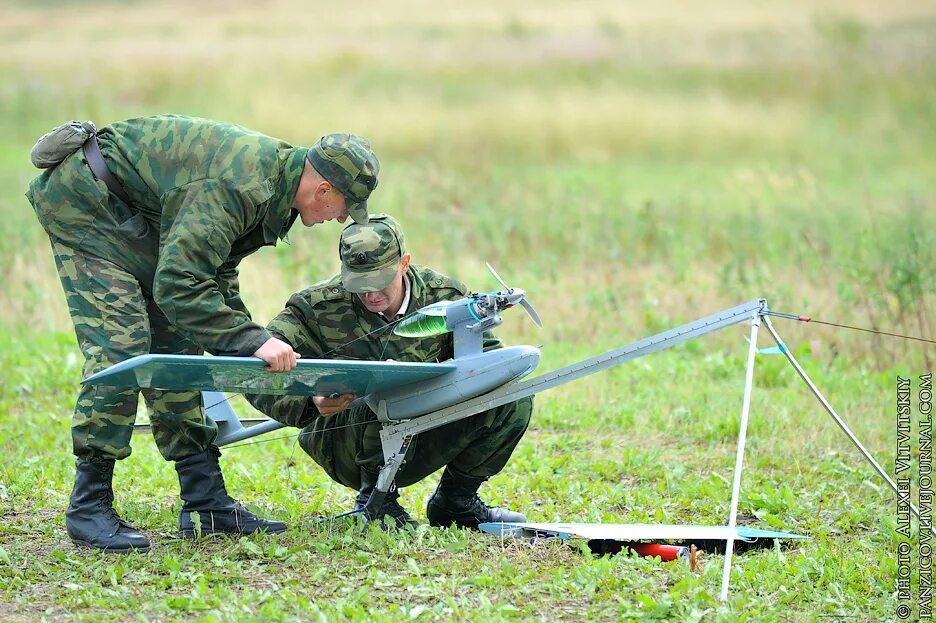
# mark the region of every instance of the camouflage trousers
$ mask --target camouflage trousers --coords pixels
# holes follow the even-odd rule
[[[80,348],[85,360],[83,371],[85,377],[134,356],[150,353],[201,354],[202,350],[174,328],[152,299],[151,288],[159,232],[150,232],[146,225],[92,176],[79,151],[35,180],[28,195],[44,228],[49,235],[56,264]],[[102,386],[82,386],[73,415],[72,434],[74,454],[81,458],[99,457],[121,460],[131,454],[130,441],[136,415],[140,390]],[[158,449],[166,460],[177,460],[206,449],[218,433],[213,421],[206,419],[200,393],[147,390],[142,390]],[[128,233],[128,223],[143,236],[138,240]]]
[[[532,397],[516,401],[417,435],[408,447],[405,463],[397,473],[395,482],[398,487],[406,487],[421,480],[443,467],[459,475],[487,479],[503,469],[526,430],[532,414]],[[376,476],[384,460],[379,438],[380,426],[374,413],[365,405],[348,409],[331,417],[317,417],[303,428],[299,440],[300,446],[336,481],[358,491],[361,487],[363,477],[375,483]]]

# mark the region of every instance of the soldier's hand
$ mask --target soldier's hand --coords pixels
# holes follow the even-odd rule
[[[358,396],[354,394],[345,394],[337,395],[333,394],[329,396],[313,396],[313,403],[321,415],[327,417],[334,415],[347,408],[354,399]]]
[[[252,356],[262,359],[268,364],[264,369],[269,372],[285,372],[294,369],[300,356],[289,344],[278,339],[270,337]]]

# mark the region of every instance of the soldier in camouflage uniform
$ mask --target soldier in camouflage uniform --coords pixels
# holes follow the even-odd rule
[[[368,224],[351,224],[343,231],[340,242],[341,274],[293,295],[282,312],[266,327],[271,333],[292,345],[305,358],[323,358],[438,362],[452,358],[454,349],[452,334],[416,339],[392,334],[393,321],[434,302],[462,298],[469,292],[463,284],[423,266],[411,265],[399,224],[388,215],[372,215]],[[476,528],[482,522],[525,521],[523,514],[485,505],[476,494],[482,483],[502,470],[527,427],[532,413],[532,398],[526,398],[417,435],[409,447],[405,463],[396,476],[397,487],[409,486],[445,466],[441,480],[426,509],[430,525]],[[365,405],[351,404],[355,395],[331,397],[273,396],[247,396],[254,406],[279,422],[302,428],[299,445],[336,481],[358,491],[355,510],[362,510],[372,491],[383,459],[375,414]],[[399,490],[389,493],[383,511],[400,526],[417,524],[399,503]],[[500,341],[489,332],[484,335],[484,349],[500,348]]]
[[[271,373],[293,369],[298,356],[291,347],[254,322],[240,298],[237,263],[253,251],[281,240],[298,217],[306,227],[329,220],[367,222],[367,197],[376,186],[379,163],[365,140],[353,134],[328,134],[310,149],[294,147],[284,142],[235,125],[188,117],[167,115],[127,120],[105,127],[79,149],[32,181],[27,196],[49,238],[84,360],[85,377],[138,354],[159,353],[255,356],[265,360]],[[78,471],[66,515],[66,532],[77,545],[120,552],[148,550],[149,541],[113,510],[112,475],[115,461],[128,457],[140,390],[101,386],[83,386],[77,400],[71,432]],[[281,532],[286,524],[257,517],[227,494],[218,462],[215,423],[206,418],[199,393],[143,389],[155,440],[163,457],[176,463],[183,503],[179,522],[182,535],[191,539],[198,531],[243,534],[259,531]],[[118,181],[118,193],[89,169],[91,141],[97,141],[108,173]],[[192,513],[197,511],[201,527],[196,526]]]

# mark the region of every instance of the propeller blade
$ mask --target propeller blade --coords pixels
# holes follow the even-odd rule
[[[486,265],[488,269],[499,283],[506,289],[510,291],[511,289],[498,274],[495,270],[490,264],[486,262]]]
[[[533,321],[538,327],[542,328],[542,323],[538,314],[532,304],[527,301],[526,298],[520,299],[520,304],[527,312],[530,316]]]

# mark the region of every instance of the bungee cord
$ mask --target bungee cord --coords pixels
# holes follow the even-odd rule
[[[767,315],[798,321],[805,323],[813,323],[865,332],[927,343],[936,344],[936,340],[900,334],[873,329],[865,328],[819,320],[814,319],[808,316],[797,315],[778,312],[769,311],[763,312]]]

